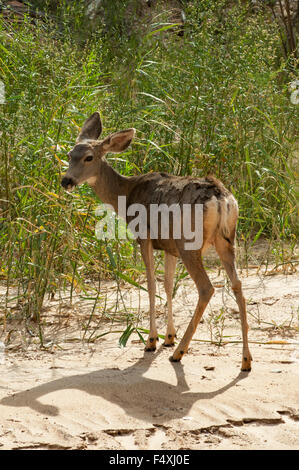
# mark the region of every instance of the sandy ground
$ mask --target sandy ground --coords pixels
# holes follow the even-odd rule
[[[59,330],[64,332],[49,351],[41,351],[33,342],[20,349],[11,341],[0,357],[0,449],[257,449],[299,449],[299,347],[298,308],[299,288],[298,275],[257,276],[256,270],[251,270],[248,275],[242,275],[244,290],[248,302],[250,347],[254,361],[251,373],[240,372],[241,359],[240,326],[235,303],[221,277],[214,271],[211,276],[216,290],[188,353],[179,364],[168,361],[171,351],[160,344],[155,353],[145,353],[136,333],[132,335],[125,349],[118,346],[119,333],[111,333],[95,343],[82,342],[82,333],[74,337],[76,329],[69,320],[84,314],[84,301],[78,300],[69,311],[68,323],[63,331],[61,321]],[[180,339],[195,307],[196,296],[192,282],[186,278],[181,284],[174,302],[175,321]],[[124,302],[130,308],[136,307],[137,298],[140,312],[144,314],[147,308],[147,295],[123,285]],[[159,334],[165,332],[164,299],[157,307]],[[97,334],[116,328],[105,321],[100,324]],[[210,339],[222,341],[221,347],[209,343]],[[148,326],[147,317],[141,315],[142,325]],[[165,299],[160,282],[159,294]],[[52,329],[55,321],[48,322]]]

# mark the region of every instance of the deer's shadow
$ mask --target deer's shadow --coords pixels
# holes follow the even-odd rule
[[[183,363],[172,363],[177,379],[177,385],[164,382],[161,373],[161,380],[152,379],[144,376],[154,359],[160,354],[161,350],[154,354],[147,353],[134,364],[126,369],[121,370],[114,368],[103,369],[88,373],[63,377],[43,384],[22,392],[17,393],[3,398],[0,403],[5,406],[28,407],[44,415],[56,416],[61,413],[57,406],[42,403],[39,398],[54,392],[65,390],[68,401],[72,400],[71,390],[79,390],[95,396],[101,397],[111,403],[115,404],[123,409],[127,415],[146,421],[153,422],[153,418],[162,423],[185,416],[196,402],[203,399],[212,399],[231,388],[248,375],[246,372],[241,372],[232,380],[225,385],[213,391],[205,392],[191,392],[185,378]],[[84,397],[82,397],[82,406],[84,410]]]

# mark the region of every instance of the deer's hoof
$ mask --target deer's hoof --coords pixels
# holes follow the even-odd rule
[[[241,371],[246,372],[250,372],[251,370],[251,365],[252,357],[250,356],[248,357],[243,357]]]
[[[169,359],[170,362],[174,362],[175,363],[180,362],[181,358],[175,358],[172,356],[170,356]]]
[[[158,337],[149,337],[147,341],[146,348],[145,346],[145,351],[155,351],[156,349],[156,342],[160,340],[159,339]]]
[[[163,346],[168,347],[173,347],[174,345],[174,340],[176,336],[175,334],[169,334],[165,336],[165,343],[164,341]]]
[[[148,346],[150,347],[146,346],[145,349],[146,352],[152,352],[156,350],[156,346]]]
[[[175,352],[173,356],[171,356],[170,361],[173,362],[180,362],[180,361],[182,358],[184,354],[184,351],[182,350],[178,351],[180,352]]]

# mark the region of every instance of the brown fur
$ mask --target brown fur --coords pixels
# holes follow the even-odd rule
[[[168,307],[168,321],[164,346],[174,346],[175,332],[172,315],[172,298],[173,280],[177,257],[181,258],[194,282],[198,290],[199,300],[193,317],[180,343],[172,356],[172,361],[179,361],[187,351],[190,342],[205,309],[214,291],[213,287],[203,267],[202,254],[210,245],[214,245],[231,282],[239,308],[242,326],[243,346],[242,370],[251,370],[251,356],[249,351],[247,335],[248,331],[245,301],[235,265],[234,241],[238,214],[238,205],[232,194],[214,177],[201,178],[172,176],[165,173],[151,173],[130,177],[124,177],[116,172],[107,162],[104,157],[106,153],[123,151],[131,143],[135,129],[129,129],[112,134],[101,141],[97,140],[102,128],[99,113],[94,113],[85,123],[77,140],[77,144],[70,153],[70,166],[61,184],[67,189],[87,181],[102,201],[111,204],[117,211],[118,207],[118,196],[127,196],[127,206],[136,203],[144,205],[149,213],[150,204],[180,205],[187,204],[203,204],[203,246],[197,250],[185,250],[185,238],[174,239],[172,235],[173,219],[169,217],[170,239],[162,239],[159,232],[157,239],[151,239],[151,228],[148,221],[148,238],[139,240],[141,251],[146,268],[150,306],[150,332],[145,350],[152,351],[156,349],[156,342],[158,338],[155,319],[155,286],[153,249],[165,250],[165,285]]]

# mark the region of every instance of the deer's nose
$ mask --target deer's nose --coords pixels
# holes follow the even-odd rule
[[[71,187],[75,185],[75,183],[72,178],[66,177],[67,176],[63,177],[62,182],[61,180],[61,185],[66,189],[68,189],[70,185]]]

